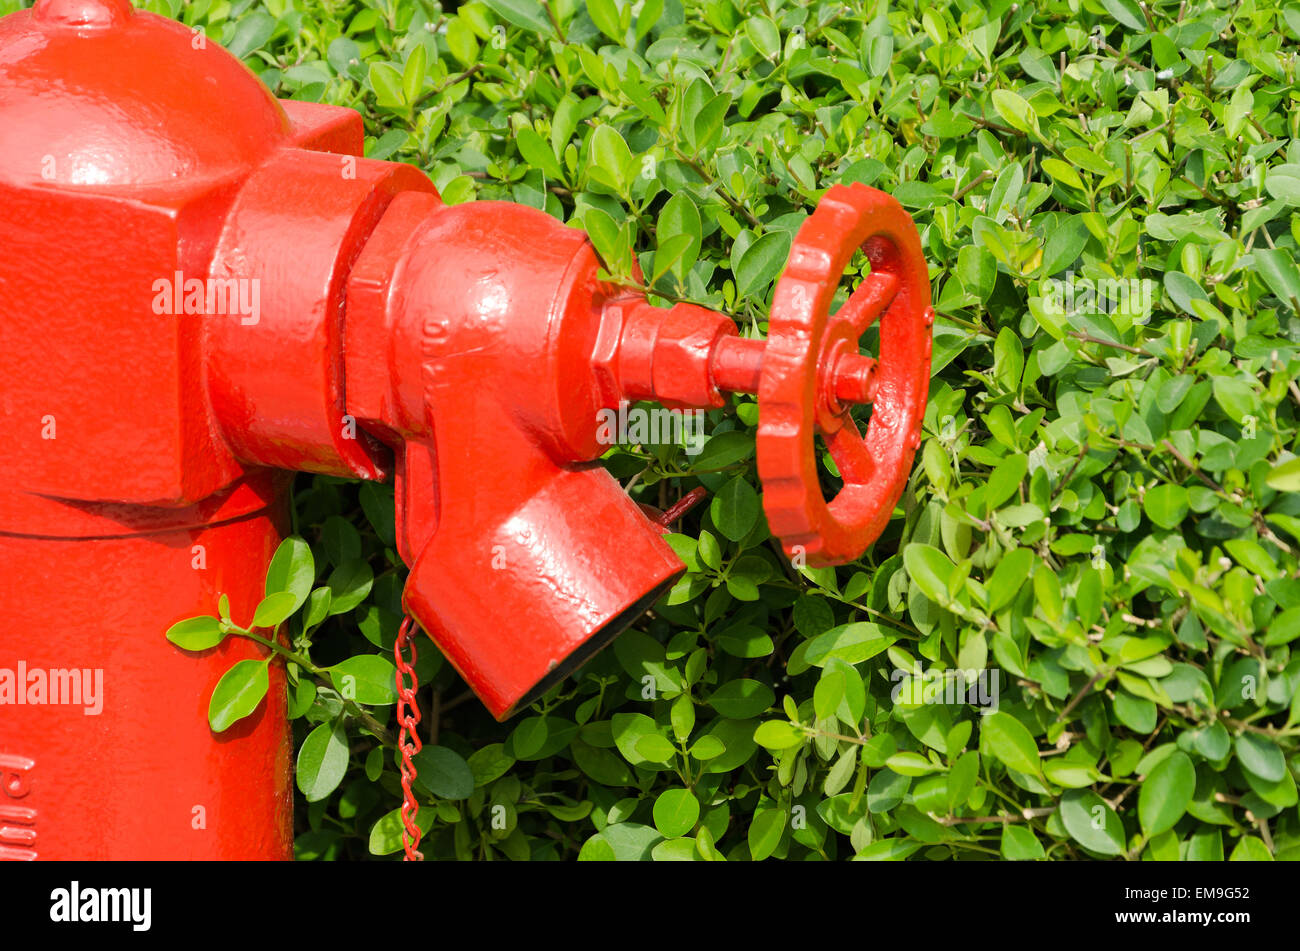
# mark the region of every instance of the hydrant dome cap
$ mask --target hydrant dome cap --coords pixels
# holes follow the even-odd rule
[[[245,66],[201,32],[146,12],[132,11],[123,0],[41,0],[34,9],[0,19],[0,179],[11,183],[96,186],[153,186],[220,179],[249,170],[289,137],[289,120],[270,92]]]

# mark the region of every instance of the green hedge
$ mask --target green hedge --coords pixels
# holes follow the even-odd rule
[[[793,571],[765,528],[752,456],[758,406],[745,396],[709,418],[710,439],[699,457],[668,446],[621,446],[604,461],[637,500],[664,506],[701,484],[712,496],[672,539],[692,570],[665,602],[527,714],[497,726],[421,638],[421,702],[438,746],[421,760],[430,857],[731,859],[1298,858],[1300,847],[1295,777],[1300,717],[1299,463],[1296,459],[1300,322],[1300,152],[1295,74],[1300,7],[1250,0],[1072,0],[905,3],[499,0],[465,3],[203,0],[148,4],[197,26],[245,59],[279,95],[351,105],[366,116],[368,154],[421,166],[451,203],[506,198],[586,228],[612,273],[627,279],[636,260],[657,302],[685,299],[733,314],[745,332],[761,334],[792,235],[831,183],[860,181],[891,192],[915,217],[929,261],[937,318],[926,434],[908,489],[885,535],[856,565]],[[268,611],[291,610],[319,587],[289,624],[302,665],[294,666],[299,765],[298,855],[308,860],[398,852],[396,766],[372,735],[392,719],[391,689],[344,702],[327,667],[386,675],[404,570],[393,549],[391,488],[304,477],[295,501],[302,546],[285,548],[270,587],[296,592]],[[928,702],[929,671],[980,670],[987,704]]]

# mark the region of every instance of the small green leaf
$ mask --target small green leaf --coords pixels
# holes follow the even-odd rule
[[[735,270],[738,297],[746,297],[764,287],[776,278],[784,266],[791,247],[791,236],[787,231],[773,231],[764,235],[750,245],[741,258]]]
[[[1161,484],[1147,491],[1143,500],[1143,508],[1148,517],[1161,528],[1171,529],[1179,525],[1189,512],[1187,489],[1181,485]]]
[[[911,580],[928,599],[942,605],[949,603],[948,582],[956,568],[942,552],[932,546],[918,543],[910,543],[904,550],[904,565]]]
[[[314,559],[309,544],[299,536],[293,535],[285,539],[278,547],[268,567],[265,582],[265,594],[270,595],[280,592],[290,592],[295,597],[290,615],[305,602],[313,586],[315,575]]]
[[[762,861],[771,855],[779,844],[786,825],[786,815],[784,810],[778,807],[759,808],[755,814],[747,834],[747,838],[752,860]]]
[[[425,47],[421,44],[417,44],[409,55],[403,72],[402,83],[403,98],[406,103],[415,104],[419,98],[425,81],[427,69],[427,55]]]
[[[1267,737],[1247,732],[1236,738],[1235,747],[1241,766],[1257,777],[1268,782],[1277,782],[1282,780],[1286,771],[1285,757],[1280,747]]]
[[[698,208],[685,192],[679,192],[669,199],[660,212],[656,228],[656,235],[661,248],[669,240],[686,239],[681,251],[670,266],[679,280],[684,280],[697,261],[702,241],[701,220]]]
[[[401,813],[401,806],[387,813],[377,821],[371,829],[368,842],[369,852],[374,855],[386,855],[398,852],[403,848],[402,832],[404,828]],[[419,809],[414,822],[424,836],[432,829],[436,816],[434,808],[426,804]]]
[[[1002,710],[984,718],[980,728],[980,751],[985,755],[991,755],[1008,767],[1022,773],[1036,775],[1040,773],[1040,760],[1038,748],[1029,730],[1014,717]]]
[[[271,629],[276,627],[290,616],[298,605],[296,595],[287,591],[281,591],[267,596],[259,604],[254,614],[252,624],[253,628],[266,628]]]
[[[753,487],[743,476],[737,476],[724,485],[712,499],[710,505],[710,513],[715,524],[725,537],[733,541],[739,541],[748,535],[758,519],[761,508],[758,496]]]
[[[780,34],[776,24],[766,17],[750,17],[744,24],[745,33],[749,40],[763,57],[770,61],[774,60],[781,52],[781,43]]]
[[[609,125],[603,124],[596,127],[591,136],[591,156],[594,166],[603,172],[607,183],[621,193],[627,190],[629,184],[628,171],[632,158],[631,152],[626,142],[616,129]]]
[[[214,689],[210,699],[208,716],[211,729],[218,733],[223,732],[236,722],[254,712],[269,689],[268,665],[267,661],[249,659],[237,662],[222,677]]]
[[[365,561],[358,560],[337,566],[331,573],[327,582],[331,595],[328,612],[332,616],[347,613],[360,605],[370,593],[374,580],[373,571]]]
[[[1173,827],[1184,814],[1195,792],[1196,782],[1195,769],[1190,758],[1182,751],[1175,751],[1166,758],[1147,775],[1139,791],[1138,808],[1139,818],[1143,831],[1149,838]]]
[[[988,611],[992,614],[1011,604],[1028,578],[1033,566],[1034,554],[1029,548],[1014,548],[1002,556],[987,584],[989,594]]]
[[[450,800],[463,800],[472,795],[475,787],[475,775],[470,766],[460,755],[445,747],[427,745],[411,758],[416,772],[415,784],[434,797]]]
[[[736,679],[720,686],[708,697],[708,703],[721,715],[734,719],[747,719],[758,715],[769,709],[775,701],[775,695],[769,687],[758,681],[750,679]]]
[[[333,722],[319,724],[304,740],[298,754],[295,775],[297,786],[308,802],[315,802],[327,797],[335,790],[346,774],[349,758],[349,748],[342,719]]]
[[[1124,828],[1118,816],[1094,791],[1072,789],[1064,793],[1060,801],[1059,814],[1066,831],[1081,845],[1093,852],[1104,855],[1121,855],[1124,851]]]
[[[216,646],[225,636],[220,623],[216,618],[209,616],[197,616],[180,621],[172,625],[166,632],[167,639],[186,651],[201,651]]]
[[[1269,487],[1282,492],[1300,492],[1300,458],[1296,458],[1280,464],[1271,469],[1266,477],[1266,482]]]
[[[558,38],[553,26],[541,5],[534,0],[482,0],[486,5],[508,22],[529,32],[553,38]]]
[[[804,732],[788,722],[775,720],[761,723],[754,733],[754,740],[760,745],[772,750],[782,750],[802,743],[805,737]]]
[[[393,663],[376,654],[362,654],[350,658],[330,668],[330,676],[336,688],[344,699],[367,705],[386,705],[396,702],[396,669]]]
[[[700,816],[700,805],[698,800],[690,790],[678,788],[666,790],[658,796],[653,807],[653,818],[655,826],[661,834],[668,838],[673,838],[684,835],[694,827]]]
[[[1148,31],[1148,25],[1136,0],[1102,0],[1102,4],[1115,20],[1131,30],[1144,32]]]
[[[676,750],[667,738],[658,733],[646,733],[637,739],[634,744],[635,751],[647,760],[657,763],[668,763],[676,754]]]
[[[558,182],[566,181],[566,177],[549,144],[530,126],[523,126],[515,132],[515,143],[526,162],[541,169],[548,178]]]
[[[1252,836],[1242,836],[1229,857],[1229,861],[1273,861],[1274,857],[1267,847],[1259,838]]]
[[[385,63],[375,63],[370,66],[368,77],[370,86],[374,90],[378,104],[385,107],[400,107],[406,105],[402,89],[402,76],[392,65]]]
[[[1000,847],[1001,854],[1006,859],[1016,861],[1034,860],[1045,858],[1045,852],[1041,843],[1032,830],[1024,826],[1008,822],[1003,825]]]

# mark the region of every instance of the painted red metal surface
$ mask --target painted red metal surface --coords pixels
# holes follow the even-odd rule
[[[362,118],[348,109],[275,100],[243,66],[198,33],[115,0],[45,0],[0,20],[0,415],[15,460],[0,491],[0,702],[5,668],[103,671],[103,709],[92,716],[69,704],[0,704],[0,858],[287,857],[291,849],[289,742],[280,674],[256,716],[217,736],[204,716],[212,686],[234,659],[258,654],[238,638],[202,655],[184,655],[161,637],[175,620],[215,610],[218,592],[229,594],[237,621],[252,615],[268,560],[283,532],[288,470],[396,481],[399,553],[411,567],[404,604],[497,718],[528,705],[643,613],[685,570],[661,535],[683,506],[660,516],[638,507],[600,465],[599,413],[633,399],[718,408],[731,390],[760,395],[759,463],[772,528],[816,563],[854,558],[883,528],[907,474],[928,383],[928,285],[915,231],[896,203],[862,186],[833,191],[800,233],[774,302],[769,343],[738,338],[732,319],[689,304],[663,309],[599,279],[600,262],[584,235],[537,211],[495,201],[445,207],[425,175],[408,166],[362,159]],[[839,315],[826,317],[833,289],[853,249],[867,249],[873,272]],[[814,435],[826,437],[847,486],[828,507],[817,488]],[[881,314],[881,363],[859,355],[856,336]],[[857,445],[846,407],[874,399],[872,425]]]

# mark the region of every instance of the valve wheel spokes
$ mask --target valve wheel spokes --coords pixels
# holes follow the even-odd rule
[[[894,300],[899,288],[899,279],[895,273],[873,271],[864,277],[859,287],[853,292],[848,300],[832,318],[835,322],[846,321],[848,325],[859,337],[876,322]]]
[[[930,376],[932,312],[927,268],[916,228],[897,200],[878,190],[858,185],[831,187],[795,238],[787,267],[776,287],[759,385],[760,419],[757,454],[768,522],[792,558],[802,554],[810,565],[838,564],[857,558],[882,533],[906,484],[920,435]],[[834,317],[828,312],[841,276],[859,247],[866,253],[872,268]],[[842,476],[843,488],[828,503],[820,488],[815,440],[820,435]],[[859,354],[859,337],[878,322],[880,341],[878,361]],[[864,434],[848,412],[854,403],[873,403],[872,415]]]

